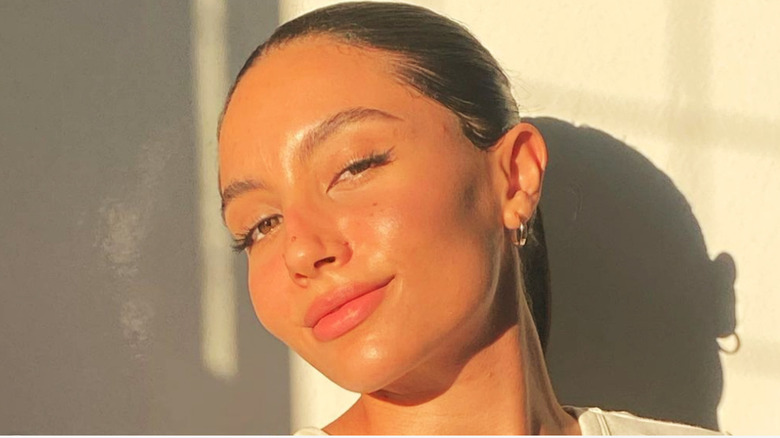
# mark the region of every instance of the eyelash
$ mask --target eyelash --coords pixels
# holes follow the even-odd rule
[[[352,159],[347,164],[340,172],[338,172],[329,185],[328,190],[337,184],[342,177],[347,172],[351,173],[354,176],[358,175],[372,168],[382,166],[389,163],[391,160],[392,148],[381,153],[372,152],[367,156]]]
[[[233,250],[236,252],[241,252],[250,248],[253,244],[262,239],[263,238],[255,238],[256,233],[261,234],[265,236],[273,232],[275,228],[273,228],[265,232],[261,232],[260,229],[265,225],[272,227],[280,225],[283,221],[283,217],[280,215],[273,215],[262,219],[248,231],[234,239]]]
[[[263,238],[269,234],[274,232],[275,228],[283,222],[283,218],[280,214],[263,218],[246,232],[235,238],[232,247],[235,252],[241,252],[251,248],[252,245],[262,239],[254,237],[256,233],[262,234]],[[352,159],[347,164],[340,172],[338,172],[329,185],[328,190],[338,183],[341,177],[347,172],[351,173],[354,177],[372,168],[382,166],[389,163],[391,159],[392,148],[382,153],[373,152],[369,155],[365,157]],[[265,232],[261,232],[259,229],[265,225],[268,227],[274,227]]]

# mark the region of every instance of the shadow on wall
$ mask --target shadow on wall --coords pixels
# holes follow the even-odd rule
[[[735,332],[735,264],[730,254],[723,253],[710,261],[699,225],[687,201],[668,177],[633,149],[603,132],[549,118],[538,118],[529,120],[541,130],[548,144],[550,159],[542,205],[544,211],[552,279],[552,326],[547,358],[553,383],[562,404],[581,406],[597,406],[611,410],[626,410],[642,416],[682,422],[718,429],[717,408],[722,393],[723,381],[717,339]]]
[[[259,327],[247,293],[245,266],[236,267],[238,374],[230,382],[216,377],[204,367],[201,351],[200,267],[198,260],[198,158],[195,147],[192,2],[131,1],[101,2],[84,0],[65,2],[0,1],[0,59],[7,60],[0,69],[1,158],[0,163],[0,341],[0,434],[281,434],[289,431],[288,349]],[[244,57],[277,26],[278,7],[275,1],[236,0],[229,3],[225,38],[230,52],[228,71],[235,75]],[[230,236],[225,232],[224,246],[229,246]]]

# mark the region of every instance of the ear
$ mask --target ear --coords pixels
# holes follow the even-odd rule
[[[536,127],[526,122],[521,122],[508,131],[494,147],[491,151],[494,155],[494,164],[497,168],[498,186],[501,191],[503,221],[506,228],[513,229],[519,228],[521,222],[526,222],[532,217],[540,199],[544,173],[547,163],[547,150],[543,137]]]

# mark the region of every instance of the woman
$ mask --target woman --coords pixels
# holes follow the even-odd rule
[[[249,287],[254,309],[264,326],[337,384],[362,394],[354,406],[323,430],[332,434],[502,434],[703,433],[699,429],[638,419],[629,415],[560,407],[551,388],[540,342],[527,300],[537,305],[542,338],[546,332],[547,275],[541,221],[534,223],[547,157],[544,141],[534,126],[520,121],[507,79],[491,55],[464,28],[426,9],[403,4],[351,3],[320,9],[283,25],[250,56],[232,88],[219,130],[221,190],[225,222],[249,261]],[[303,433],[324,433],[318,428]]]

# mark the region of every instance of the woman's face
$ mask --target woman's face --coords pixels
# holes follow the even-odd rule
[[[478,338],[489,330],[503,243],[502,206],[494,153],[477,150],[463,135],[457,118],[449,110],[398,81],[390,54],[343,45],[322,36],[292,41],[268,52],[243,76],[226,111],[220,135],[220,182],[226,223],[233,236],[248,243],[249,288],[254,308],[264,326],[335,382],[352,391],[371,392],[432,371],[439,364],[463,360]]]

